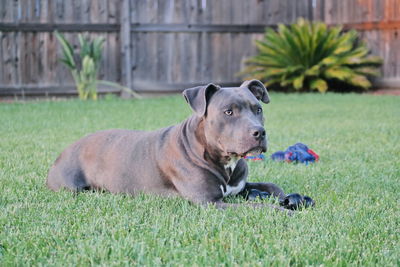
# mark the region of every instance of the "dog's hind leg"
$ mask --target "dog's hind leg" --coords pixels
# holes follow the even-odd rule
[[[71,191],[78,192],[90,189],[90,185],[88,184],[84,173],[77,163],[73,164],[65,164],[64,162],[60,164],[55,163],[51,168],[48,175],[47,181],[47,185],[50,189],[54,191],[58,191],[63,188]]]

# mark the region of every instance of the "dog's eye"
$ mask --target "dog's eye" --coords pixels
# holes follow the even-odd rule
[[[261,114],[262,112],[262,108],[260,107],[258,108],[257,109],[257,114]]]
[[[225,114],[229,116],[232,116],[233,115],[233,111],[229,109],[229,110],[224,111]]]

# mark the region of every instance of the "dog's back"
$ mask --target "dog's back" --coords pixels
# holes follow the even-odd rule
[[[153,132],[135,131],[115,129],[97,132],[87,136],[70,145],[67,149],[65,149],[50,168],[47,180],[47,186],[52,190],[57,191],[63,188],[74,191],[79,191],[89,189],[105,189],[111,192],[118,193],[125,193],[134,194],[138,191],[148,191],[159,189],[157,193],[166,193],[165,181],[160,180],[160,175],[157,168],[152,165],[156,164],[151,160],[157,152],[159,136],[164,135],[168,132],[170,128],[166,128]]]

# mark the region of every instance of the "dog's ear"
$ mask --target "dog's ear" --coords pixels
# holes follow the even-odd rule
[[[250,80],[243,82],[241,86],[239,87],[244,87],[249,89],[258,100],[263,102],[267,104],[268,102],[269,104],[270,100],[268,92],[266,88],[262,82],[254,79],[255,80]]]
[[[201,117],[205,115],[206,115],[208,101],[215,92],[220,89],[220,87],[211,83],[205,86],[200,86],[192,88],[187,89],[183,91],[183,95],[185,99],[187,102],[196,113],[197,115]]]

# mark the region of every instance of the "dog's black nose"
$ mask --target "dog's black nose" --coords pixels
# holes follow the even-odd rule
[[[266,133],[264,128],[262,127],[257,127],[253,129],[251,133],[252,133],[252,136],[258,140],[266,138],[265,137]]]

